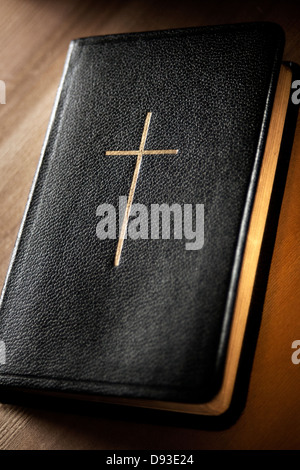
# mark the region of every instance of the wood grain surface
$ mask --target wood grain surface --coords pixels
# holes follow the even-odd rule
[[[207,426],[182,424],[180,420],[164,418],[141,418],[105,410],[94,412],[47,404],[47,399],[38,405],[0,404],[0,449],[243,449],[300,449],[300,366],[292,363],[292,342],[300,338],[300,118],[297,127],[283,200],[262,315],[262,321],[256,348],[245,408],[237,420],[227,428],[208,431]],[[284,59],[300,63],[300,3],[295,1],[229,1],[225,2],[203,1],[133,1],[25,0],[0,0],[0,79],[6,82],[6,104],[0,104],[0,279],[2,286],[39,157],[70,40],[78,37],[115,33],[251,21],[273,21],[281,24],[286,33],[286,45]]]

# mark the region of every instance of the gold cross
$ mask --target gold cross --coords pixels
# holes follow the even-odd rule
[[[139,150],[121,151],[106,151],[105,155],[109,156],[112,155],[136,155],[137,157],[136,164],[131,185],[128,198],[124,217],[121,229],[114,262],[114,266],[118,266],[119,264],[124,241],[124,237],[126,232],[131,208],[138,178],[142,160],[143,155],[175,154],[177,154],[179,150],[146,150],[144,149],[148,133],[152,113],[148,111],[146,118],[142,135]]]

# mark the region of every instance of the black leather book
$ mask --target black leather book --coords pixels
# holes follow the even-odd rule
[[[220,414],[229,406],[235,381],[278,157],[292,79],[290,69],[281,66],[284,38],[282,30],[276,25],[263,23],[185,29],[93,37],[74,40],[71,44],[41,157],[2,293],[0,319],[0,385],[2,389],[18,389],[69,394],[120,403],[205,414]]]

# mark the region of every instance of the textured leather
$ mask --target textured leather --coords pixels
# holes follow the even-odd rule
[[[79,39],[72,43],[39,166],[2,295],[0,326],[0,339],[6,345],[6,364],[0,364],[0,385],[24,388],[193,402],[203,402],[214,396],[221,382],[242,254],[278,76],[284,41],[282,30],[274,24],[258,23],[105,36]],[[143,159],[134,200],[149,207],[151,203],[205,204],[205,239],[203,249],[196,251],[185,251],[185,240],[125,240],[120,267],[112,267],[117,240],[99,240],[96,236],[97,208],[102,202],[118,206],[118,196],[128,195],[136,160],[135,156],[105,156],[105,150],[138,150],[146,115],[149,111],[153,112],[145,149],[179,149],[178,155],[147,155]]]

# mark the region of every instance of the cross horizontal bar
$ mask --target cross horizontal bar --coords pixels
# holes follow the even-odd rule
[[[152,155],[171,154],[178,154],[178,150],[145,150],[141,153],[144,155]],[[106,150],[105,155],[109,156],[118,155],[137,155],[141,152],[138,150],[133,150],[131,151],[107,151]]]

